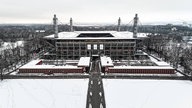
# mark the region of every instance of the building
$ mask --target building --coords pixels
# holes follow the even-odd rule
[[[56,50],[55,57],[59,59],[63,58],[64,59],[78,59],[81,57],[88,57],[104,55],[111,57],[113,59],[129,59],[134,58],[136,51],[136,47],[137,39],[139,38],[133,38],[132,34],[131,32],[127,32],[107,31],[77,31],[75,32],[62,32],[58,34],[58,38],[54,38],[54,35],[46,36],[44,39],[48,42],[53,46],[55,45]]]
[[[98,70],[105,73],[114,73],[149,74],[174,74],[174,69],[164,62],[157,60],[152,59],[145,53],[140,50],[143,46],[139,43],[148,36],[144,33],[137,33],[137,28],[138,18],[137,13],[134,18],[133,32],[125,31],[120,31],[120,23],[121,21],[119,17],[118,23],[118,27],[117,31],[74,31],[73,27],[72,18],[70,20],[70,32],[62,32],[58,33],[57,19],[55,14],[53,19],[55,32],[54,34],[44,37],[43,39],[45,43],[45,52],[43,60],[39,60],[28,64],[28,65],[21,67],[19,71],[21,73],[43,73],[47,74],[62,73],[79,73],[90,72],[91,68],[95,68],[96,64],[100,66]],[[99,62],[94,62],[95,58],[101,61]]]
[[[138,34],[137,31],[137,22],[138,18],[137,13],[134,19],[135,21],[133,28],[133,33],[128,31],[124,32],[120,31],[120,23],[121,21],[119,17],[118,24],[118,30],[116,31],[74,31],[72,24],[72,19],[70,19],[70,26],[71,31],[69,32],[65,32],[57,33],[58,29],[56,24],[57,24],[55,20],[57,20],[56,16],[53,18],[55,26],[55,34],[43,37],[47,44],[49,45],[47,49],[51,48],[49,46],[53,47],[52,52],[47,53],[45,58],[64,59],[68,59],[73,60],[80,59],[80,57],[86,57],[99,56],[103,55],[111,57],[113,60],[116,59],[134,59],[135,54],[137,50],[137,42],[143,38],[144,36],[146,39],[146,34],[142,33]]]

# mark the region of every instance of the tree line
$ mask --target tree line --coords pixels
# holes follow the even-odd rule
[[[182,36],[174,36],[169,34],[165,35],[166,34],[152,34],[148,36],[150,37],[145,44],[147,47],[147,52],[151,53],[155,53],[158,54],[159,57],[164,59],[165,61],[170,63],[174,68],[179,69],[182,67],[183,67],[183,69],[184,73],[189,74],[191,74],[192,72],[192,65],[191,67],[192,61],[192,45],[182,39]]]

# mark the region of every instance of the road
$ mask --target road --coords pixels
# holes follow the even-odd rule
[[[106,108],[105,99],[104,93],[103,84],[100,72],[99,62],[101,61],[98,60],[96,60],[92,62],[92,66],[91,68],[89,82],[87,95],[87,99],[86,108]]]

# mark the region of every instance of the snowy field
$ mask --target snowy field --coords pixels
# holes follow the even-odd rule
[[[192,82],[190,81],[167,80],[131,80],[125,79],[127,80],[115,79],[103,79],[105,95],[106,105],[107,108],[192,108]]]
[[[88,79],[36,79],[32,80],[28,79],[15,79],[13,80],[5,80],[2,82],[0,82],[0,108],[84,108],[86,107],[86,103],[88,84]]]

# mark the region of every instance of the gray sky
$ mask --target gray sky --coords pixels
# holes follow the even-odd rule
[[[135,13],[138,13],[141,22],[145,23],[148,22],[159,22],[163,21],[170,22],[168,21],[175,22],[192,21],[192,0],[1,0],[0,7],[0,23],[51,23],[53,14],[57,14],[57,16],[62,23],[68,23],[71,16],[75,23],[109,23],[116,24],[118,17],[121,17],[123,23],[127,23],[133,19]]]

